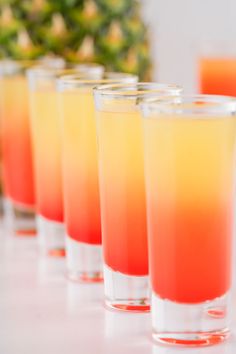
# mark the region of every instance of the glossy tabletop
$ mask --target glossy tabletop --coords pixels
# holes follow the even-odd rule
[[[153,344],[150,335],[151,329],[150,314],[139,314],[117,313],[106,310],[103,305],[103,284],[77,284],[68,281],[65,276],[65,259],[54,259],[40,258],[37,251],[36,238],[12,237],[1,224],[0,231],[0,354],[7,354],[181,354],[236,354],[236,334],[232,335],[228,342],[214,347],[202,348],[179,348],[167,347]],[[236,330],[236,296],[234,295],[234,326]]]

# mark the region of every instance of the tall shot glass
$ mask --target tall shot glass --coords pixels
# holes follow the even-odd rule
[[[67,267],[68,278],[75,281],[96,282],[103,280],[102,268],[101,230],[99,190],[98,183],[97,140],[96,134],[95,111],[93,97],[93,87],[103,84],[122,82],[136,82],[138,77],[131,75],[122,73],[118,74],[106,73],[102,80],[82,80],[78,75],[61,77],[58,81],[58,86],[60,107],[60,111],[62,115],[62,129],[63,181],[63,188],[65,208]]]
[[[95,89],[94,93],[96,105],[96,112],[99,155],[99,174],[101,209],[102,236],[104,263],[105,303],[110,308],[123,311],[149,311],[150,307],[148,267],[147,235],[146,228],[146,213],[144,179],[142,121],[138,103],[143,99],[158,97],[160,98],[164,95],[176,95],[182,91],[178,86],[154,83],[139,83],[126,85],[119,84],[102,86]]]
[[[1,138],[2,160],[2,172],[4,200],[4,214],[11,215],[11,222],[10,229],[17,235],[22,235],[26,236],[35,235],[34,202],[35,204],[34,185],[34,180],[32,164],[32,158],[31,141],[29,123],[29,115],[27,81],[25,75],[26,70],[30,67],[35,66],[37,62],[25,61],[1,60],[0,65],[1,105]]]
[[[41,255],[54,256],[65,256],[64,206],[63,201],[62,182],[61,128],[57,98],[56,85],[57,78],[68,72],[76,73],[82,77],[86,76],[98,78],[102,77],[104,69],[100,64],[77,64],[69,68],[57,69],[41,67],[28,70],[28,78],[30,94],[30,111],[33,153],[36,193],[36,206],[38,237],[40,251]]]
[[[57,57],[45,58],[35,61],[14,60],[6,59],[0,61],[0,84],[1,88],[0,92],[1,98],[1,139],[2,161],[2,173],[4,201],[4,222],[9,229],[18,235],[30,236],[36,234],[35,225],[35,198],[34,179],[32,155],[32,143],[30,131],[29,106],[29,96],[26,75],[27,69],[37,66],[62,68],[64,65],[64,59]]]
[[[234,203],[236,116],[236,102],[233,98],[222,96],[199,95],[197,96],[183,96],[179,98],[160,102],[142,104],[144,135],[148,233],[152,295],[152,312],[153,338],[160,342],[178,345],[208,345],[218,343],[229,336],[229,302],[231,283]]]

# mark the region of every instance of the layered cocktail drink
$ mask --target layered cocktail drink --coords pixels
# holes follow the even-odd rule
[[[36,63],[30,62],[1,61],[0,65],[1,87],[1,135],[2,157],[2,171],[4,195],[6,199],[6,206],[11,209],[15,217],[13,221],[14,225],[14,229],[17,234],[30,235],[35,234],[34,215],[35,196],[34,193],[34,180],[32,162],[32,154],[30,130],[29,115],[29,102],[27,82],[25,75],[25,71]]]
[[[216,57],[210,58],[205,57],[200,60],[199,65],[199,80],[200,92],[204,94],[218,94],[225,95],[236,96],[236,58],[226,57]]]
[[[144,175],[142,121],[138,103],[144,99],[176,94],[181,91],[177,86],[152,83],[138,83],[126,85],[119,84],[102,86],[95,89],[96,115],[99,152],[99,173],[102,229],[103,241],[105,294],[107,306],[120,310],[131,311],[146,311],[150,310],[149,301],[148,256],[147,245],[146,214]]]
[[[201,95],[197,96],[184,96],[174,101],[166,101],[143,105],[145,149],[145,167],[147,202],[147,214],[151,280],[153,296],[153,334],[155,339],[164,342],[191,345],[204,345],[217,343],[228,336],[228,319],[229,315],[228,300],[231,283],[234,198],[235,158],[236,116],[235,117],[236,102],[229,97]]]
[[[101,222],[98,177],[98,156],[95,115],[95,110],[93,98],[93,87],[110,82],[134,82],[138,79],[133,75],[124,74],[108,75],[106,74],[102,80],[83,80],[78,76],[66,76],[59,80],[58,85],[60,105],[60,110],[62,113],[63,169],[64,187],[63,186],[65,209],[66,238],[67,254],[67,263],[68,275],[70,279],[94,282],[102,280]]]
[[[62,133],[58,100],[56,89],[56,81],[62,75],[69,72],[73,72],[82,75],[93,75],[101,77],[103,72],[103,66],[91,64],[89,65],[77,65],[70,69],[35,68],[28,71],[29,84],[30,90],[31,123],[33,142],[33,149],[35,176],[36,192],[36,204],[37,218],[39,238],[39,242],[42,253],[53,256],[63,256],[65,252],[64,209],[62,187],[62,152],[61,147]],[[77,110],[75,103],[73,109]]]

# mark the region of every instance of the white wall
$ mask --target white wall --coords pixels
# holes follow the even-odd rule
[[[161,82],[176,83],[183,85],[186,91],[192,92],[197,90],[197,60],[203,41],[211,39],[216,40],[230,40],[236,52],[236,0],[141,0],[142,2],[146,19],[150,26],[153,51],[153,60],[155,67],[155,79]]]

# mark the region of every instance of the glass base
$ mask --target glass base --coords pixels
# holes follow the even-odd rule
[[[42,256],[61,257],[65,257],[65,234],[64,223],[52,221],[45,218],[38,214],[37,218],[38,240],[40,252]]]
[[[2,200],[3,210],[3,221],[4,227],[8,229],[13,228],[14,218],[13,206],[11,200],[7,199],[9,198],[4,197]]]
[[[70,237],[66,235],[66,241],[67,263],[67,275],[69,279],[73,281],[84,282],[99,282],[103,281],[102,264],[102,249],[101,245],[95,245],[83,243],[76,241]]]
[[[105,304],[108,308],[119,311],[136,312],[146,312],[150,311],[149,290],[149,276],[131,276],[120,273],[114,271],[110,268],[104,264],[104,275],[105,297]]]
[[[3,201],[4,226],[10,231],[14,231],[12,232],[17,236],[36,236],[36,232],[35,213],[33,209],[29,207],[16,204],[8,198],[4,198]]]
[[[227,294],[219,298],[199,304],[184,304],[162,299],[154,293],[152,295],[152,315],[153,337],[154,340],[165,344],[185,346],[206,346],[216,344],[221,342],[228,338],[230,334],[229,327],[229,315],[227,310],[229,301],[229,295]]]

